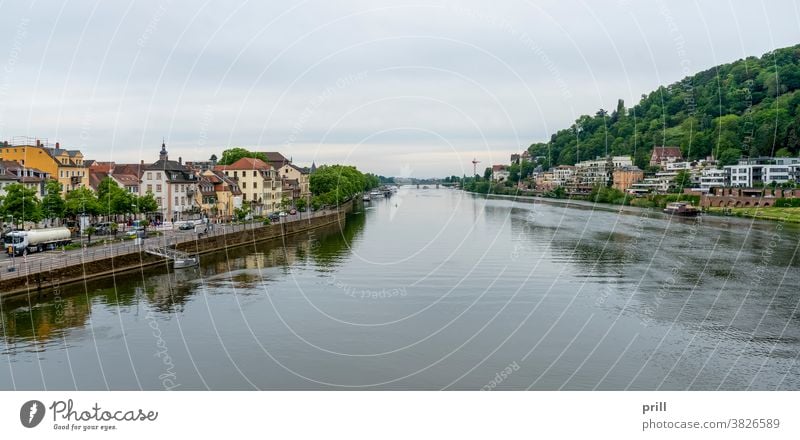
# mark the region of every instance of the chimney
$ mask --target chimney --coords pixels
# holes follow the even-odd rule
[[[41,145],[41,143],[39,139],[37,139],[36,142],[36,147],[40,147]]]
[[[61,143],[57,142],[55,144],[55,149],[59,149],[60,148],[60,144]]]
[[[179,164],[183,165],[182,164],[182,157],[179,157],[179,161],[178,159]]]
[[[144,164],[144,160],[141,160],[140,162],[140,166],[143,166]]]

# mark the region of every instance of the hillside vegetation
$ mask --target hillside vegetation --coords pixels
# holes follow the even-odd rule
[[[562,164],[572,165],[579,160],[591,159],[608,154],[633,156],[636,164],[645,169],[654,145],[680,146],[686,158],[697,159],[713,155],[725,164],[735,163],[739,156],[797,156],[800,146],[800,45],[772,51],[759,58],[751,57],[715,67],[644,95],[636,106],[627,109],[621,99],[612,111],[601,109],[593,115],[583,115],[572,125],[553,134],[548,142],[533,144],[528,148],[533,157],[544,156],[539,162],[546,168]]]

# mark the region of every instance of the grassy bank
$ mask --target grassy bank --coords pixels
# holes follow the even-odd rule
[[[800,208],[796,207],[767,207],[731,208],[711,207],[706,210],[707,212],[722,215],[731,215],[739,217],[753,218],[763,220],[782,221],[794,223],[800,223]]]
[[[678,194],[652,194],[640,197],[633,196],[617,189],[599,186],[593,189],[591,193],[583,195],[567,195],[564,189],[559,187],[554,190],[542,193],[536,193],[529,191],[522,191],[512,187],[507,187],[500,185],[479,187],[475,189],[466,186],[465,191],[481,194],[515,196],[535,196],[547,198],[567,200],[576,200],[615,205],[633,206],[643,208],[663,209],[668,203],[678,201],[687,201],[698,207],[700,197],[696,195]]]

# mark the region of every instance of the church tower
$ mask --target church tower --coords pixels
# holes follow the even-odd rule
[[[159,160],[163,160],[164,161],[168,160],[168,154],[166,148],[165,143],[162,139],[162,143],[161,150],[159,156]]]

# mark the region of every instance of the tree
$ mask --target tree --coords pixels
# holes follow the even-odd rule
[[[256,158],[268,162],[267,158],[265,154],[260,152],[252,152],[244,148],[238,147],[233,148],[224,150],[221,157],[218,162],[219,165],[229,165],[235,162],[244,157],[251,158]]]
[[[492,168],[490,167],[486,167],[483,175],[484,180],[491,180],[492,176]]]
[[[45,195],[42,201],[42,213],[44,218],[53,219],[60,219],[64,217],[65,211],[65,202],[61,195],[62,185],[56,180],[48,180],[45,185]]]
[[[158,205],[152,193],[153,192],[148,191],[144,196],[139,196],[134,198],[134,204],[138,213],[150,213],[158,211]]]
[[[728,165],[732,165],[737,164],[741,156],[741,151],[737,148],[731,148],[723,151],[720,155],[718,159],[718,165],[720,168]]]
[[[67,215],[74,217],[82,214],[91,215],[97,215],[101,210],[94,192],[87,188],[82,187],[68,192],[65,201],[65,211]]]
[[[91,245],[91,238],[96,232],[96,228],[92,226],[87,227],[83,230],[87,237],[87,243]]]
[[[674,179],[675,184],[678,189],[687,188],[691,187],[692,184],[691,179],[691,173],[687,170],[680,170],[677,174]]]
[[[319,203],[327,205],[337,205],[363,191],[367,186],[367,177],[352,166],[336,165],[326,165],[318,168],[315,173],[310,176],[310,189]]]
[[[776,157],[791,157],[793,156],[790,150],[786,148],[780,148],[775,154]]]
[[[36,196],[36,190],[28,188],[18,183],[14,183],[5,187],[6,195],[3,200],[2,209],[2,215],[5,217],[11,216],[14,222],[22,223],[27,222],[39,222],[42,218],[41,204]]]
[[[119,214],[131,213],[134,209],[135,203],[134,196],[130,193],[122,188],[110,177],[105,177],[98,185],[97,192],[98,208],[101,214],[108,216]]]

